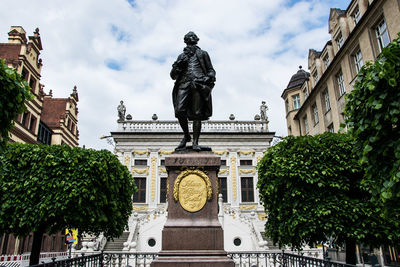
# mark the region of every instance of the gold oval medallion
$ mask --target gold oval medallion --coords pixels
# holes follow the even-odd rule
[[[189,174],[182,179],[179,184],[179,201],[182,207],[187,211],[192,212],[196,212],[202,209],[206,203],[207,199],[207,188],[206,183],[203,178],[196,174]]]

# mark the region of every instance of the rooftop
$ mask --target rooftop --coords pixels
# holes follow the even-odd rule
[[[302,69],[302,66],[299,66],[299,69],[291,78],[286,89],[287,89],[298,86],[303,84],[305,80],[306,80],[309,78],[310,74]]]

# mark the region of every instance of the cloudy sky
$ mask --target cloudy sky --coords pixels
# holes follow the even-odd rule
[[[150,120],[155,112],[161,120],[174,119],[171,95],[173,83],[169,76],[171,65],[184,47],[183,35],[192,29],[199,37],[199,46],[209,53],[217,75],[217,81],[213,93],[214,120],[226,120],[232,112],[238,120],[252,120],[259,111],[260,101],[265,100],[269,108],[269,129],[279,135],[287,135],[283,100],[279,97],[300,64],[307,68],[308,48],[320,50],[330,37],[328,33],[328,16],[331,7],[346,9],[351,0],[132,0],[1,0],[0,5],[0,42],[7,42],[7,34],[11,25],[21,25],[29,35],[39,26],[43,47],[42,55],[43,63],[41,83],[45,85],[46,93],[52,88],[54,97],[67,97],[75,84],[78,88],[79,98],[79,117],[80,145],[98,149],[112,147],[98,138],[116,129],[117,109],[120,100],[124,100],[128,113],[132,115],[134,120]]]

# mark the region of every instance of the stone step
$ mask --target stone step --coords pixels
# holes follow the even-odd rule
[[[277,245],[279,244],[274,245],[272,239],[268,237],[265,236],[264,232],[261,232],[261,234],[264,240],[267,241],[267,245],[270,251],[271,250],[280,250],[279,246]]]
[[[107,241],[107,242],[104,248],[104,251],[122,251],[123,247],[123,243],[126,242],[129,236],[129,232],[124,232],[120,237],[116,238],[114,238],[114,240]]]

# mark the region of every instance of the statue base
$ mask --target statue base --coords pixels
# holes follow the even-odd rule
[[[209,147],[205,146],[199,146],[197,147],[201,150],[195,150],[194,151],[193,146],[187,146],[183,148],[177,148],[176,147],[175,152],[181,153],[181,152],[185,153],[196,152],[210,152],[213,150]]]
[[[151,264],[152,267],[167,267],[171,266],[186,267],[212,267],[234,267],[234,261],[228,258],[224,248],[223,230],[218,219],[218,190],[217,175],[221,163],[220,158],[209,152],[185,152],[182,151],[165,158],[165,166],[168,172],[168,217],[162,232],[162,249],[158,257]]]

